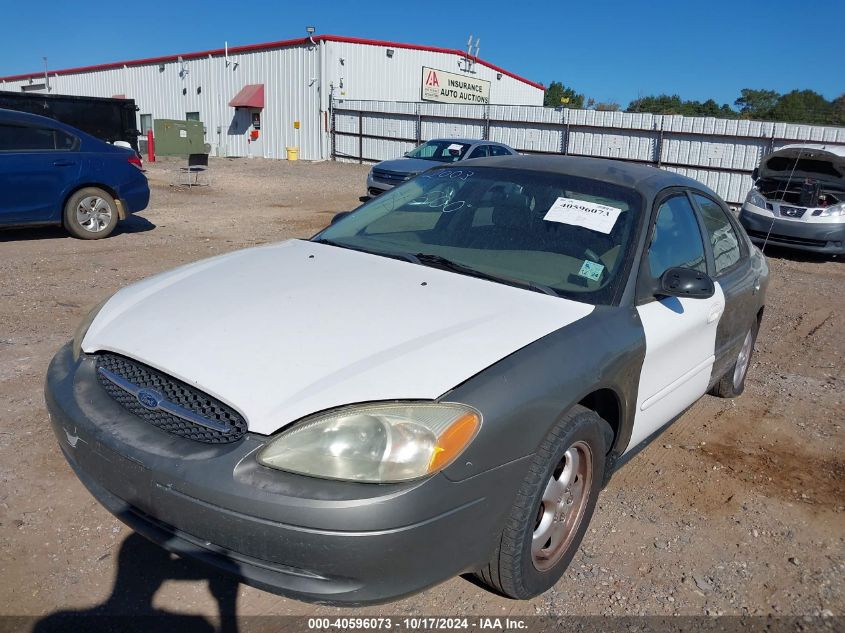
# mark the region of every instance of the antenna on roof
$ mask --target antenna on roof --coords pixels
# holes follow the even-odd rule
[[[49,81],[48,68],[48,59],[45,55],[43,58],[44,66],[45,87],[48,94],[51,90]]]
[[[480,45],[480,37],[475,40],[473,44],[473,35],[470,33],[467,43],[466,53],[463,60],[463,66],[462,70],[469,73],[474,73],[475,60],[478,56]],[[459,60],[459,67],[461,65]]]

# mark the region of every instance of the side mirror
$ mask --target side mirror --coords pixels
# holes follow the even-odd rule
[[[409,151],[403,153],[403,157],[410,157],[411,152]]]
[[[666,270],[661,277],[656,295],[704,299],[712,297],[715,293],[714,281],[705,273],[688,268],[676,267]]]
[[[759,174],[759,168],[755,167],[752,171],[751,174],[752,180],[756,182],[758,180]]]
[[[338,213],[334,215],[330,222],[330,225],[333,225],[343,218],[351,213],[351,211],[344,211]]]

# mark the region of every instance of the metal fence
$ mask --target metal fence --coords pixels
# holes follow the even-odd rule
[[[428,139],[442,137],[478,138],[506,143],[521,153],[601,157],[652,165],[696,179],[712,188],[730,204],[740,206],[752,185],[751,172],[765,155],[785,145],[797,143],[820,143],[845,146],[845,128],[704,117],[546,108],[533,106],[461,105],[407,102],[334,100],[332,104],[331,155],[334,160],[368,163],[398,157]]]

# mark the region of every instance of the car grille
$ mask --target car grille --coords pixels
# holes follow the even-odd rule
[[[805,208],[786,206],[780,206],[780,215],[784,217],[795,218],[801,218],[807,210]]]
[[[398,184],[408,180],[411,176],[411,174],[390,171],[378,169],[373,169],[373,179],[377,181],[392,184]]]
[[[101,385],[110,396],[130,412],[161,430],[191,440],[208,443],[230,443],[238,440],[246,433],[247,425],[243,417],[229,406],[189,385],[138,362],[116,354],[102,353],[96,356],[97,377]]]

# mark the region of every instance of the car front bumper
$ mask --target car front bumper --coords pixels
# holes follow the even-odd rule
[[[374,179],[371,171],[367,177],[367,194],[374,197],[392,189],[395,185],[387,183]]]
[[[163,432],[125,410],[98,385],[91,356],[75,360],[68,344],[52,360],[44,389],[52,425],[65,457],[86,487],[106,508],[139,533],[175,553],[200,560],[262,589],[304,600],[337,604],[364,604],[381,602],[413,593],[455,575],[478,568],[487,561],[527,468],[528,457],[455,483],[441,474],[416,482],[379,485],[323,480],[269,469],[258,464],[254,457],[268,438],[251,433],[233,444],[214,445],[199,443]]]
[[[746,202],[740,213],[739,219],[754,243],[764,243],[768,235],[768,243],[801,250],[826,254],[845,254],[845,223],[811,222],[785,219],[776,217],[769,211],[766,215],[750,210]]]

